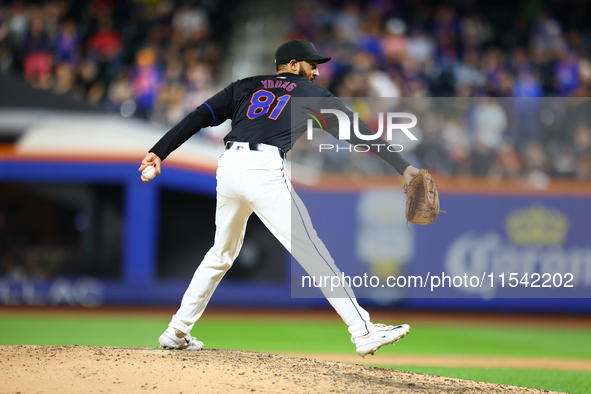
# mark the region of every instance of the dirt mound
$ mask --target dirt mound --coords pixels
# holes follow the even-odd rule
[[[344,363],[252,352],[210,349],[195,352],[171,351],[154,348],[133,348],[58,346],[0,346],[0,375],[1,391],[15,393],[143,393],[148,392],[183,393],[407,393],[548,393],[548,391],[522,388],[398,371]]]

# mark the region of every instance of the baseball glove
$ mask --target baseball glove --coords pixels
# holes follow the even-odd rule
[[[440,210],[440,206],[438,194],[437,185],[432,176],[427,170],[421,169],[418,173],[410,182],[404,186],[404,192],[406,195],[406,211],[407,227],[409,222],[418,225],[428,225],[436,220],[440,212],[446,212]]]

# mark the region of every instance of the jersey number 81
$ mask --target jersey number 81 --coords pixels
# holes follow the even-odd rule
[[[249,119],[254,119],[260,116],[268,113],[270,108],[276,100],[276,96],[267,90],[261,89],[254,93],[251,97],[251,104],[248,108],[246,114]],[[287,94],[277,98],[277,103],[272,110],[268,117],[273,120],[277,120],[280,115],[291,98],[291,95]]]

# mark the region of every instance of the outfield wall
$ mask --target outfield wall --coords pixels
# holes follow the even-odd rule
[[[563,312],[591,312],[591,241],[589,199],[591,192],[585,183],[560,183],[545,190],[521,190],[499,184],[489,190],[454,187],[443,180],[441,200],[444,211],[436,223],[426,227],[412,226],[412,234],[406,228],[402,212],[404,198],[397,180],[387,179],[374,185],[331,186],[331,181],[322,182],[322,188],[300,187],[300,194],[307,204],[316,227],[343,272],[352,275],[370,274],[389,275],[464,274],[513,272],[522,274],[547,269],[555,273],[573,273],[577,294],[564,289],[540,289],[491,286],[453,289],[435,296],[424,288],[386,289],[360,289],[359,294],[367,306],[449,309]],[[215,180],[212,167],[170,161],[165,173],[149,184],[141,183],[137,171],[138,163],[130,157],[115,159],[53,158],[4,152],[0,159],[0,187],[43,186],[51,191],[53,185],[109,185],[118,187],[120,204],[120,250],[115,251],[118,268],[106,275],[89,275],[80,271],[57,272],[46,278],[5,276],[0,278],[0,304],[65,304],[93,306],[119,304],[178,305],[192,271],[214,236],[211,209],[214,203]],[[324,299],[292,297],[291,260],[282,248],[272,244],[272,253],[265,252],[274,240],[255,222],[252,239],[245,243],[244,260],[230,271],[214,295],[211,304],[222,306],[261,306],[290,308],[328,305]],[[162,196],[169,191],[180,192],[188,200],[170,214],[190,216],[184,226],[176,222],[164,229]],[[163,232],[174,231],[180,225],[186,240],[169,252],[179,254],[174,258],[161,255]],[[94,253],[117,244],[99,243]],[[191,226],[202,230],[192,237]],[[171,268],[175,260],[184,262],[180,266]],[[101,272],[91,266],[87,272]],[[202,199],[195,204],[191,196]],[[397,219],[377,220],[389,216]]]

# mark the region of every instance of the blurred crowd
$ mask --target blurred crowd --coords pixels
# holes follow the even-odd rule
[[[542,183],[547,176],[591,178],[591,121],[586,110],[591,90],[591,28],[584,20],[591,10],[590,1],[524,0],[513,2],[481,2],[474,0],[304,0],[296,2],[285,39],[300,38],[312,40],[320,53],[333,57],[333,61],[322,65],[316,82],[340,97],[477,98],[462,115],[436,110],[425,113],[431,117],[438,113],[436,122],[420,119],[423,140],[409,152],[415,165],[451,175],[465,174],[498,177],[530,177]],[[220,88],[216,83],[232,23],[232,13],[225,12],[233,1],[160,0],[20,1],[0,2],[0,72],[18,73],[34,87],[85,101],[125,116],[137,116],[167,127],[176,123]],[[368,173],[390,171],[345,154],[325,161],[327,170]],[[205,133],[201,136],[218,144],[220,135]]]
[[[99,106],[127,117],[136,116],[163,125],[176,123],[214,92],[215,72],[220,61],[224,41],[228,35],[232,15],[224,12],[221,2],[181,0],[131,0],[127,1],[107,0],[76,1],[72,0],[24,1],[16,0],[0,4],[0,72],[13,73],[21,76],[33,86]]]
[[[317,82],[340,97],[402,97],[397,106],[414,107],[420,97],[442,98],[463,97],[471,98],[460,105],[450,104],[445,111],[440,100],[423,101],[420,107],[427,105],[422,117],[418,116],[422,135],[421,144],[412,148],[412,162],[419,166],[451,175],[463,174],[496,177],[526,177],[539,187],[544,187],[549,176],[591,179],[591,120],[588,101],[591,91],[591,26],[585,23],[585,15],[591,11],[591,3],[584,1],[537,0],[509,2],[484,2],[473,0],[428,1],[424,0],[309,1],[300,1],[291,20],[289,38],[313,40],[319,52],[334,59],[323,65]],[[334,154],[335,159],[323,159],[334,170],[365,173],[390,170],[360,158]]]

